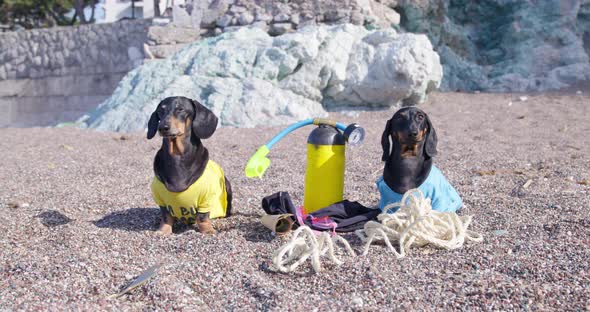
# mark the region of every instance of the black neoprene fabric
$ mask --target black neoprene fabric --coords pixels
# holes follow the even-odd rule
[[[322,231],[327,229],[323,227],[319,227],[311,222],[311,218],[318,218],[327,217],[337,224],[336,232],[350,232],[363,228],[366,222],[372,220],[376,220],[377,215],[381,213],[381,210],[366,207],[357,202],[352,202],[345,200],[333,204],[327,207],[318,210],[309,214],[303,221],[306,225],[315,230]],[[298,210],[293,203],[288,192],[278,192],[262,199],[262,207],[267,214],[282,214],[289,213],[293,214],[292,221],[297,224],[297,219],[295,216]]]

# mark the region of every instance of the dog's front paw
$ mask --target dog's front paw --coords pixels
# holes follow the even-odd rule
[[[216,234],[217,232],[213,227],[211,223],[210,222],[206,222],[204,223],[198,223],[197,225],[199,232],[203,233],[204,234]]]
[[[172,234],[172,226],[167,224],[163,224],[156,232],[157,235],[161,235],[164,236]]]

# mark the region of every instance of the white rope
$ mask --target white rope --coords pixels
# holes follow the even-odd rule
[[[392,204],[386,206],[378,217],[379,222],[371,221],[366,223],[363,230],[357,230],[356,234],[366,243],[363,254],[366,255],[372,242],[377,241],[384,241],[386,245],[398,258],[403,258],[411,246],[419,246],[430,245],[440,248],[449,250],[462,247],[466,239],[475,242],[481,242],[484,238],[479,234],[467,229],[472,220],[471,216],[459,216],[453,212],[441,212],[432,210],[430,199],[425,197],[418,188],[407,191],[400,202]],[[393,246],[391,241],[399,241],[399,253]],[[398,206],[399,210],[392,214],[388,214],[387,211]]]
[[[308,226],[300,226],[293,234],[291,241],[275,251],[272,257],[273,263],[278,270],[282,272],[293,272],[311,256],[312,266],[315,272],[320,272],[322,268],[320,258],[326,255],[328,259],[337,265],[344,263],[336,257],[335,252],[338,247],[336,242],[340,241],[351,256],[355,256],[354,252],[347,241],[339,235],[335,235],[331,237],[329,233],[323,231],[317,236]]]
[[[386,245],[398,258],[402,258],[412,246],[423,246],[428,245],[449,250],[462,247],[466,240],[477,242],[483,241],[483,237],[479,234],[467,229],[471,222],[471,216],[459,216],[453,212],[441,212],[432,210],[430,198],[425,198],[420,189],[411,189],[403,196],[401,202],[388,205],[378,217],[379,222],[370,221],[365,224],[364,229],[355,232],[365,243],[363,255],[367,255],[370,245],[375,241],[384,241]],[[291,241],[281,247],[273,253],[272,262],[277,269],[282,272],[293,272],[310,257],[315,272],[320,272],[322,268],[320,258],[327,255],[328,260],[338,265],[344,263],[334,255],[337,248],[337,242],[340,242],[351,256],[356,256],[354,252],[347,241],[339,235],[330,236],[329,232],[323,232],[316,234],[307,226],[301,226],[293,234]],[[398,206],[399,210],[392,214],[388,214],[387,211]],[[399,253],[393,245],[392,241],[399,242]]]

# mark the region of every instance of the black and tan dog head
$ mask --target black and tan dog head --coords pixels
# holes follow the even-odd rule
[[[161,101],[156,109],[152,114],[148,123],[147,139],[152,139],[158,131],[163,138],[168,138],[189,137],[193,135],[200,139],[206,139],[212,136],[217,127],[218,119],[215,114],[197,101],[181,96],[169,97]]]
[[[383,150],[382,160],[387,161],[392,154],[400,155],[401,158],[410,157],[418,157],[422,156],[426,158],[434,157],[437,153],[437,137],[436,132],[429,119],[426,113],[415,107],[406,107],[397,111],[387,122],[383,133],[381,142]]]

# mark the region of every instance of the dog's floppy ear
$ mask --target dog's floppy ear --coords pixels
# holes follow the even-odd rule
[[[426,121],[428,128],[428,133],[425,141],[424,148],[424,152],[425,152],[427,156],[432,157],[436,156],[437,152],[437,137],[436,132],[430,121],[428,116],[426,116]]]
[[[381,140],[381,143],[383,151],[382,157],[382,161],[386,161],[389,159],[390,153],[390,142],[389,137],[390,139],[391,123],[392,119],[389,119],[386,124],[386,126],[383,132]]]
[[[147,139],[152,139],[155,135],[158,129],[160,119],[157,113],[157,111],[154,111],[152,114],[148,123],[148,126]]]
[[[218,123],[218,119],[213,112],[195,100],[191,100],[195,113],[192,124],[192,128],[193,132],[198,138],[202,139],[206,139],[212,136],[216,129]]]

